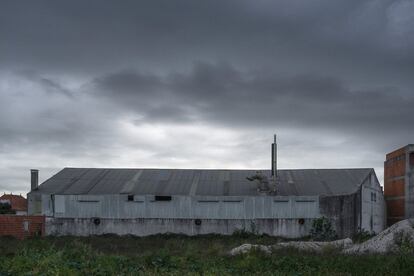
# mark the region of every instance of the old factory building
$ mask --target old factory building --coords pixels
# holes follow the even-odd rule
[[[46,216],[45,233],[53,235],[86,235],[112,233],[121,234],[147,235],[159,233],[182,233],[190,235],[213,233],[230,234],[238,230],[254,231],[271,235],[289,237],[300,237],[308,234],[314,219],[324,216],[330,219],[340,237],[350,236],[361,229],[376,233],[384,229],[385,221],[385,209],[382,189],[373,169],[328,169],[276,170],[275,145],[272,156],[272,170],[209,170],[175,169],[108,169],[86,168],[65,168],[40,185],[37,185],[37,170],[32,170],[32,189],[28,196],[29,214],[42,214]]]
[[[390,225],[400,220],[414,217],[414,144],[410,144],[386,155],[386,160],[384,163],[384,193],[387,205],[387,224]]]

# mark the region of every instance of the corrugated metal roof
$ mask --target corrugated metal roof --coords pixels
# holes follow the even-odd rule
[[[225,196],[257,195],[256,183],[245,178],[256,174],[257,170],[204,170],[182,169],[112,169],[90,168],[65,168],[58,173],[40,185],[37,192],[49,194],[130,194],[177,195]],[[277,189],[277,195],[337,195],[354,193],[360,186],[373,169],[306,169],[304,170],[278,170],[279,182]],[[270,180],[272,173],[268,170],[261,170],[262,174],[267,176]]]

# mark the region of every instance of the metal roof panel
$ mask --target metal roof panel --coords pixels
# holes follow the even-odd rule
[[[175,195],[216,196],[242,196],[257,195],[257,184],[245,178],[254,175],[257,170],[196,170],[174,169],[115,169],[65,168],[39,186],[39,192],[50,194],[119,194],[123,193],[134,194]],[[279,181],[277,187],[277,195],[330,195],[349,194],[355,192],[373,169],[306,169],[304,170],[278,170]],[[266,175],[270,180],[271,174],[270,170],[261,170],[262,174]]]

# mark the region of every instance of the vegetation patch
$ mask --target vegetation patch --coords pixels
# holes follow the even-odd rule
[[[319,217],[321,218],[314,219],[312,223],[312,227],[310,231],[310,235],[313,240],[318,241],[331,241],[337,238],[336,232],[333,227],[331,222],[328,218],[324,217]]]
[[[366,230],[361,230],[354,234],[352,238],[352,239],[354,243],[361,243],[366,241],[370,239],[375,236],[375,234]]]
[[[192,237],[177,235],[159,235],[141,238],[131,236],[121,237],[113,235],[89,237],[57,237],[35,238],[21,241],[10,238],[0,238],[0,275],[134,275],[258,275],[410,275],[414,269],[414,255],[407,251],[392,255],[365,255],[361,256],[343,255],[329,250],[318,254],[300,252],[289,248],[276,250],[270,254],[265,254],[254,250],[246,254],[232,257],[227,254],[230,249],[244,243],[250,243],[270,245],[282,240],[274,237],[249,235],[248,237],[211,235]]]

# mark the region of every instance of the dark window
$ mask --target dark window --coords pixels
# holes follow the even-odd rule
[[[128,195],[128,201],[134,201],[134,195]]]
[[[414,167],[414,152],[410,153],[410,166],[413,167]]]
[[[155,196],[155,201],[171,201],[172,197],[170,196]]]

